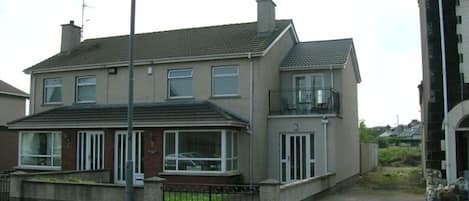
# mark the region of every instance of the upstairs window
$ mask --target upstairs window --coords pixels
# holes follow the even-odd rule
[[[92,103],[96,102],[96,78],[93,76],[90,76],[86,77],[81,77],[77,78],[76,85],[76,102],[79,103]]]
[[[62,103],[62,80],[58,78],[55,78],[51,79],[45,79],[44,82],[44,90],[43,103],[46,104],[58,104]]]
[[[213,67],[212,70],[212,96],[235,96],[239,95],[239,70],[237,66],[223,66],[219,67]]]
[[[192,69],[186,69],[182,70],[170,70],[168,73],[168,94],[169,98],[191,98],[192,96]]]

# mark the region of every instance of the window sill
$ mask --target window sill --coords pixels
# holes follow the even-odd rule
[[[96,104],[96,101],[83,101],[81,102],[76,102],[73,104]]]
[[[187,97],[168,97],[166,100],[170,101],[175,100],[173,101],[180,100],[192,100],[196,99],[192,96],[188,97],[190,96],[185,96]]]
[[[243,98],[239,95],[230,95],[222,96],[224,95],[220,95],[218,96],[211,96],[210,99],[238,99]]]
[[[189,172],[160,172],[159,175],[166,176],[218,176],[225,177],[236,176],[240,175],[240,173],[236,171],[232,172],[226,172],[222,173],[218,172],[213,173],[209,173],[203,172],[205,173]]]
[[[55,167],[39,166],[18,166],[13,169],[20,170],[35,170],[52,171],[60,171],[61,169],[61,167]]]

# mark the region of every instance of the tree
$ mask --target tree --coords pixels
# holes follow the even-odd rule
[[[368,134],[368,129],[366,125],[364,120],[361,120],[359,124],[359,128],[360,140],[361,143],[368,143],[370,140],[370,138]]]

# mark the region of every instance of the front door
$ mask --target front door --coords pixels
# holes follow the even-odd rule
[[[104,135],[103,131],[79,131],[77,139],[77,170],[91,170],[104,169]]]
[[[115,183],[125,183],[125,169],[127,158],[127,151],[128,147],[127,144],[127,131],[117,131],[115,137],[114,156],[115,154],[115,166],[114,171]],[[132,152],[134,157],[134,167],[133,165],[134,173],[134,184],[142,185],[143,183],[144,176],[143,171],[143,160],[144,152],[142,144],[143,131],[134,131],[133,134]]]
[[[315,176],[314,175],[315,164],[314,149],[314,134],[282,134],[281,137],[281,179],[283,183],[289,183]]]

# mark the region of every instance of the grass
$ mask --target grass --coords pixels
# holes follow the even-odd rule
[[[380,165],[385,166],[403,167],[408,166],[416,166],[420,164],[421,156],[421,151],[419,147],[389,147],[387,148],[383,148],[379,149],[379,159]]]
[[[402,190],[407,192],[416,193],[420,194],[425,192],[425,185],[423,181],[422,174],[422,169],[419,167],[380,167],[376,171],[365,174],[360,181],[362,185],[372,189],[393,190]]]

